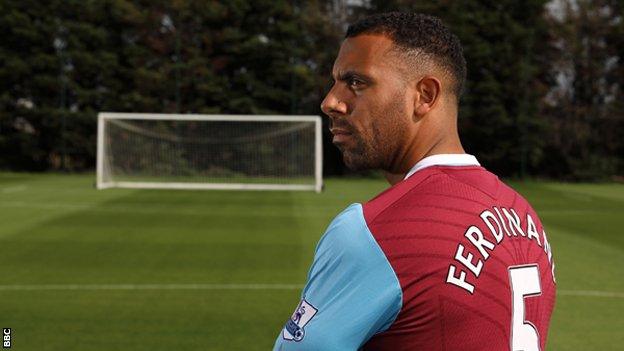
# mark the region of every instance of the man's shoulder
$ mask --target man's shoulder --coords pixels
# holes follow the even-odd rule
[[[362,256],[362,252],[369,250],[372,243],[372,237],[364,219],[362,203],[353,203],[345,209],[332,220],[317,246],[316,251],[316,256],[341,257],[355,260]]]
[[[402,211],[387,211],[391,209],[406,208],[414,208],[420,205],[435,203],[442,203],[449,206],[462,206],[462,202],[484,202],[500,195],[502,182],[496,176],[479,166],[432,166],[418,172],[407,179],[400,182],[382,192],[372,199],[363,204],[363,211],[367,223],[372,223],[381,216],[385,216],[398,214]]]

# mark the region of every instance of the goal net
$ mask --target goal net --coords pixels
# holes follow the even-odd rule
[[[320,192],[322,188],[322,161],[321,118],[317,116],[208,115],[173,114],[103,113],[98,114],[97,167],[97,188],[101,189],[114,187],[131,188],[200,189],[296,190],[313,190]]]

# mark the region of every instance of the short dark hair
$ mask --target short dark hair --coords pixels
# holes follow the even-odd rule
[[[454,81],[453,91],[459,100],[463,90],[466,78],[466,63],[459,39],[443,24],[441,20],[433,16],[415,13],[389,12],[368,16],[350,25],[347,30],[346,38],[354,37],[361,34],[382,34],[388,36],[398,48],[410,52],[420,52],[430,55],[440,67],[450,73]]]

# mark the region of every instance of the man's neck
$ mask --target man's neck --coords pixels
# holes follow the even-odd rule
[[[390,173],[386,171],[384,171],[384,176],[390,185],[393,185],[403,180],[405,176],[405,174],[400,174]]]
[[[394,172],[384,171],[384,176],[391,186],[401,181],[413,166],[421,160],[426,157],[439,154],[464,154],[465,152],[457,134],[450,137],[440,139],[433,143],[432,142],[428,148],[416,148],[405,157],[400,168],[399,172]]]

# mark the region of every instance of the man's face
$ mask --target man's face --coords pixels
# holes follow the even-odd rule
[[[401,62],[396,54],[391,53],[392,41],[387,37],[380,35],[361,35],[344,40],[338,55],[335,61],[332,74],[335,83],[321,104],[322,111],[330,117],[330,129],[333,135],[333,143],[341,150],[345,164],[353,170],[378,169],[391,170],[398,151],[406,141],[413,109],[409,100],[407,84],[409,78],[402,75]]]

